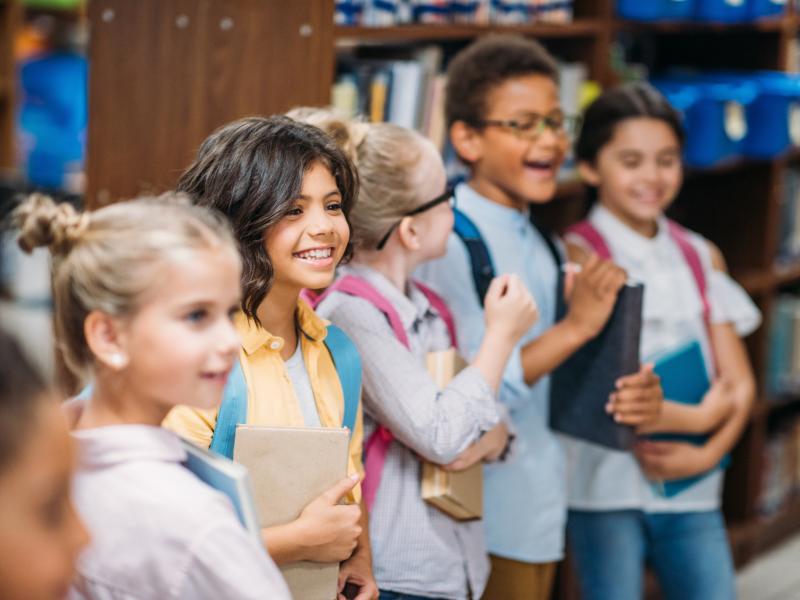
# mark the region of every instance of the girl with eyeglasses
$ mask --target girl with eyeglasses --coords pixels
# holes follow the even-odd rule
[[[481,520],[461,522],[425,502],[421,495],[421,471],[424,460],[458,472],[483,461],[501,460],[511,437],[496,394],[505,366],[518,339],[539,316],[533,298],[514,275],[495,278],[486,296],[487,333],[473,361],[441,389],[426,367],[429,354],[447,350],[456,344],[451,317],[442,299],[410,277],[420,264],[443,255],[454,220],[452,193],[446,189],[446,171],[434,145],[417,133],[394,125],[347,122],[326,111],[299,109],[290,114],[323,128],[339,142],[357,166],[361,185],[351,219],[355,251],[353,262],[339,269],[337,282],[320,297],[317,312],[343,329],[359,348],[364,370],[365,481],[362,488],[370,511],[370,530],[375,575],[383,600],[427,598],[463,599],[480,596],[488,576],[489,568]]]

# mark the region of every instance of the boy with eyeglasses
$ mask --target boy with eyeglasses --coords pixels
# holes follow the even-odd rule
[[[516,457],[507,463],[485,466],[484,519],[493,570],[483,599],[492,600],[547,600],[550,596],[557,562],[563,557],[566,514],[566,489],[565,457],[555,434],[548,427],[549,399],[549,373],[602,330],[613,309],[618,292],[625,282],[625,273],[613,264],[592,257],[580,273],[570,277],[568,309],[563,319],[556,320],[561,264],[553,255],[561,251],[531,223],[528,206],[552,201],[557,190],[557,174],[569,148],[569,135],[577,120],[563,113],[559,104],[557,63],[539,43],[515,36],[491,36],[477,41],[459,53],[449,65],[445,108],[451,143],[471,173],[467,181],[454,189],[460,211],[474,226],[496,274],[514,273],[521,277],[537,301],[541,317],[517,345],[504,375],[499,398],[508,406],[520,442]],[[455,233],[449,238],[447,256],[424,266],[418,276],[444,297],[455,317],[462,354],[473,356],[484,333],[484,317],[469,244]],[[657,378],[647,370],[623,379],[608,405],[617,422],[637,425],[658,415],[662,394]]]

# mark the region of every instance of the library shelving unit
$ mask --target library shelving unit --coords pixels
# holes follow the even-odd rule
[[[14,166],[14,147],[13,143],[15,95],[14,89],[15,68],[13,54],[13,42],[17,24],[19,8],[16,0],[0,0],[0,174]]]
[[[334,26],[332,0],[216,0],[200,3],[151,0],[91,0],[88,11],[90,22],[90,108],[87,206],[95,206],[141,192],[169,188],[203,139],[217,125],[244,115],[282,112],[297,104],[327,105],[339,57],[345,52],[438,44],[452,50],[490,32],[513,32],[538,39],[562,60],[587,64],[589,77],[604,86],[616,83],[611,63],[612,45],[621,41],[634,58],[656,70],[668,66],[787,70],[792,63],[792,48],[798,34],[798,17],[793,8],[784,16],[746,25],[684,23],[646,24],[623,21],[615,16],[615,0],[574,0],[575,19],[571,24],[493,25],[417,25],[377,28]],[[783,174],[787,167],[800,165],[800,152],[767,161],[739,160],[704,170],[689,170],[684,188],[671,211],[683,223],[707,236],[723,250],[732,273],[752,295],[765,316],[765,324],[746,341],[763,391],[770,313],[780,288],[800,282],[800,263],[776,267]],[[762,459],[770,423],[800,406],[800,396],[773,403],[762,391],[726,477],[724,507],[737,565],[744,565],[769,546],[800,530],[800,498],[795,498],[774,515],[760,518],[757,503],[761,485]],[[582,185],[573,182],[562,185],[557,200],[541,211],[540,218],[558,230],[585,214],[587,203]],[[559,598],[576,597],[567,577],[562,577]]]

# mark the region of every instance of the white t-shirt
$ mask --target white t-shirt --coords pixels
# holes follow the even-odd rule
[[[711,366],[709,342],[703,315],[703,305],[694,277],[680,249],[669,233],[665,219],[660,220],[658,234],[652,239],[642,236],[625,225],[599,203],[589,214],[589,221],[602,235],[615,262],[627,271],[631,279],[645,284],[640,355],[643,362],[660,353],[676,349],[693,340],[699,341],[706,357],[706,364]],[[570,508],[581,510],[608,510],[639,509],[649,512],[682,512],[712,510],[720,506],[723,472],[718,469],[681,493],[670,498],[662,497],[645,477],[633,455],[629,452],[613,451],[600,446],[564,437],[568,469],[568,500]],[[742,337],[755,330],[761,322],[760,313],[743,289],[727,275],[712,268],[708,242],[698,234],[689,233],[689,240],[697,250],[705,272],[712,323],[733,323]],[[567,241],[586,247],[581,237],[567,235]]]
[[[306,427],[322,427],[311,384],[305,364],[299,339],[296,349],[292,356],[285,363],[286,369],[296,395],[299,407],[303,416]]]

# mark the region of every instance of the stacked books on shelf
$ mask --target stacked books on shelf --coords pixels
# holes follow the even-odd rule
[[[781,264],[790,264],[800,260],[800,171],[796,168],[788,168],[784,171],[783,182],[783,190],[781,200],[781,212],[779,245],[777,261]]]
[[[762,462],[762,475],[760,492],[757,503],[759,513],[766,516],[778,512],[800,489],[800,418],[796,417],[792,422],[782,424],[781,428],[769,437],[764,447]]]
[[[492,23],[508,25],[540,22],[547,23],[570,23],[573,18],[573,0],[335,0],[335,22],[339,25],[355,25],[375,27],[387,27],[410,24],[442,24],[457,23],[488,24]]]
[[[373,122],[390,122],[404,127],[418,130],[434,141],[441,150],[444,146],[446,131],[444,116],[444,97],[446,78],[442,71],[442,50],[437,46],[426,46],[413,51],[402,59],[361,58],[353,59],[343,58],[340,64],[340,72],[332,91],[332,105],[339,111],[348,116],[361,116]]]
[[[800,393],[800,296],[789,294],[781,294],[776,300],[772,315],[768,344],[767,381],[768,397],[773,400],[779,401],[789,395],[795,395]]]

